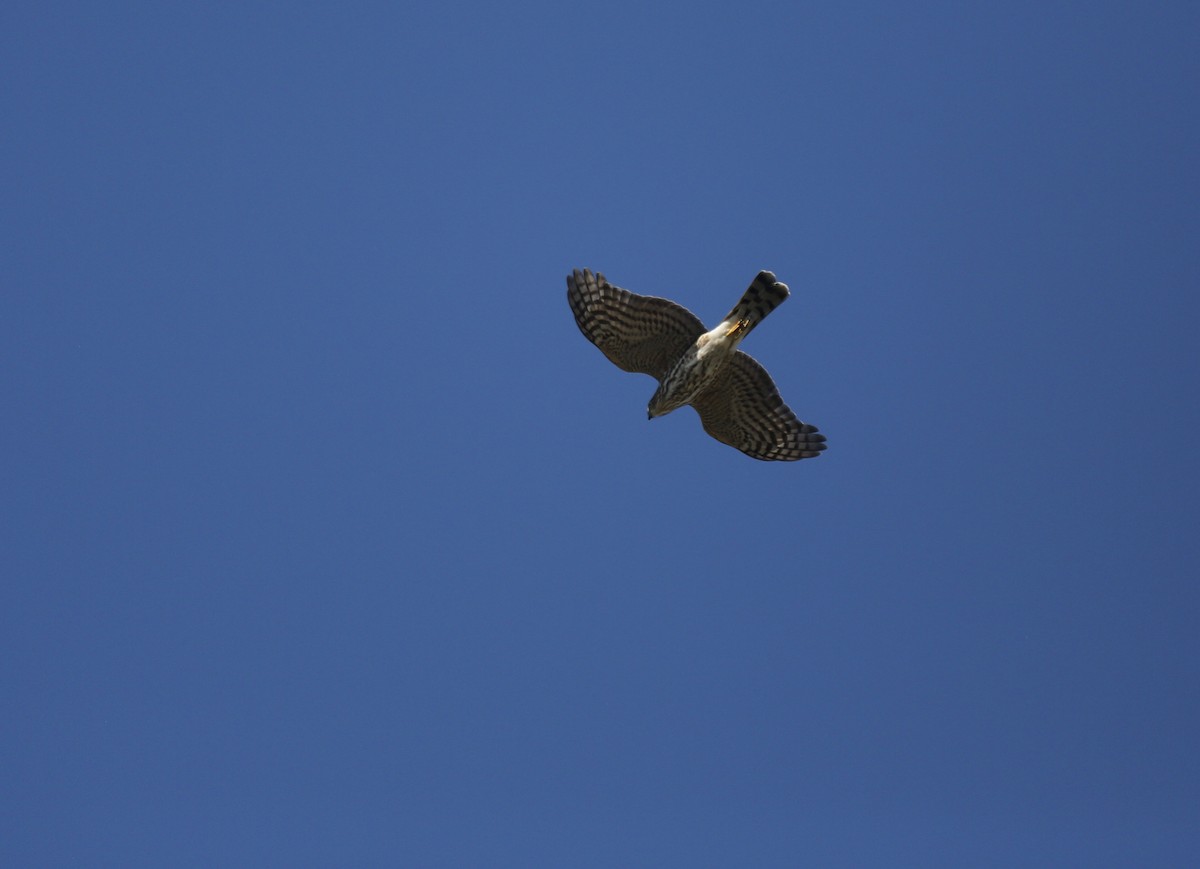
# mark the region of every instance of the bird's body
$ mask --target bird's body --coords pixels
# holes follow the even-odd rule
[[[788,288],[767,271],[760,272],[738,303],[716,327],[709,331],[691,312],[669,300],[635,294],[610,285],[603,275],[584,269],[568,277],[568,300],[581,331],[615,364],[625,370],[650,374],[660,381],[647,409],[650,419],[689,404],[696,408],[709,435],[758,459],[787,461],[816,456],[825,448],[825,439],[814,426],[800,422],[783,402],[765,369],[737,347],[753,328],[789,296]]]
[[[714,329],[702,333],[673,366],[662,380],[648,407],[648,417],[653,418],[690,403],[710,385],[750,331],[790,295],[786,285],[776,282],[771,272],[762,272],[749,287],[739,302]]]

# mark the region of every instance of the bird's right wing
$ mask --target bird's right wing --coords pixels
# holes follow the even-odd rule
[[[674,364],[705,330],[703,323],[687,309],[666,299],[635,294],[612,285],[601,274],[585,269],[567,277],[568,300],[580,330],[616,365],[626,371],[650,374],[660,381]]]
[[[784,402],[767,371],[749,355],[741,351],[736,351],[712,383],[690,403],[699,413],[704,430],[714,438],[760,460],[790,461],[817,456],[825,449],[825,438],[815,426],[801,422]]]

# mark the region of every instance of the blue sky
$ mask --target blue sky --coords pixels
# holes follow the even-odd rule
[[[1181,866],[1200,859],[1196,278],[1200,264],[1200,8],[1191,3],[463,4],[9,4],[0,15],[1,400],[0,861],[6,865],[773,866]],[[758,463],[706,437],[690,409],[647,423],[652,379],[619,371],[578,333],[565,300],[565,274],[586,266],[635,291],[672,297],[712,324],[763,267],[792,286],[792,298],[746,341],[798,414],[830,437],[824,456],[794,464]]]

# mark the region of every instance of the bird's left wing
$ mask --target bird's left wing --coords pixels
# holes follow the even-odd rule
[[[626,371],[650,374],[660,381],[685,351],[705,330],[703,323],[687,309],[666,299],[639,295],[611,285],[603,275],[584,268],[567,277],[568,300],[580,330],[616,365]]]

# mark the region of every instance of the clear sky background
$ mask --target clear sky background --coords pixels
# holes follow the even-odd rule
[[[1200,549],[1196,463],[1200,234],[1200,6],[1190,2],[646,3],[7,3],[0,15],[0,520],[0,863],[7,866],[1185,866],[1200,860]],[[621,287],[676,299],[711,325],[764,267],[792,286],[792,298],[746,341],[797,413],[829,435],[828,452],[797,464],[759,463],[705,436],[690,408],[647,423],[652,379],[618,371],[575,328],[563,279],[575,267],[602,270]]]

